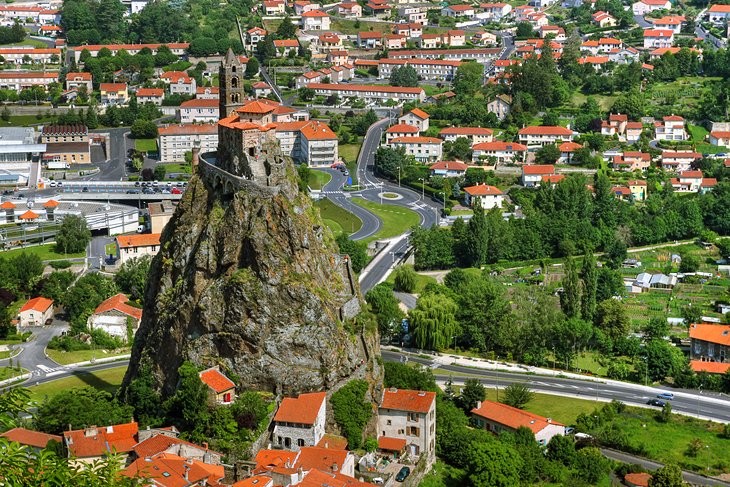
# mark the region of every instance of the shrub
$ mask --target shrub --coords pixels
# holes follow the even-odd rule
[[[363,380],[353,380],[332,395],[331,402],[335,420],[340,427],[349,444],[352,449],[357,449],[361,447],[363,430],[372,415],[372,405],[364,400],[369,385]]]
[[[67,260],[60,260],[56,261],[51,261],[48,265],[52,267],[53,269],[57,270],[66,269],[72,266],[71,262]]]
[[[410,267],[401,266],[395,270],[394,283],[394,288],[398,291],[408,293],[413,293],[416,288],[416,272]]]

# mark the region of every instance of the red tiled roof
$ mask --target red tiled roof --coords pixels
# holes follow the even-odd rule
[[[625,482],[630,483],[633,485],[640,487],[648,487],[649,481],[653,476],[648,473],[641,472],[639,473],[632,473],[626,474],[624,478]]]
[[[300,129],[302,135],[309,140],[336,140],[338,139],[337,135],[326,123],[317,121],[311,121]]]
[[[316,9],[304,13],[300,16],[303,17],[329,17],[327,16],[329,15],[321,10]]]
[[[383,397],[380,406],[381,409],[389,409],[401,411],[405,411],[423,413],[427,413],[431,407],[435,400],[435,393],[431,392],[393,389],[386,389],[383,393]]]
[[[485,184],[473,186],[463,188],[465,192],[472,196],[485,196],[492,195],[494,196],[503,194],[501,190],[494,186],[486,185]]]
[[[316,393],[309,393],[301,394],[296,398],[284,398],[281,403],[274,418],[274,421],[301,424],[314,425],[318,414],[326,398],[326,392],[318,392]]]
[[[640,122],[627,122],[626,128],[629,129],[641,129],[643,128],[643,124]]]
[[[730,325],[700,324],[692,324],[690,327],[690,338],[703,341],[729,346],[730,346]]]
[[[336,450],[327,448],[311,447],[302,447],[295,463],[294,468],[301,468],[306,471],[308,470],[317,469],[324,471],[332,471],[335,465],[339,470],[346,461],[349,452],[345,450]]]
[[[716,186],[718,182],[716,178],[703,178],[701,183],[701,187],[706,188],[712,187]]]
[[[49,441],[63,442],[61,436],[49,434],[23,428],[14,428],[1,434],[0,436],[8,439],[9,441],[38,448],[45,448]]]
[[[217,124],[207,123],[205,124],[180,124],[170,125],[166,127],[159,127],[158,130],[159,135],[182,135],[205,134],[213,134],[217,133]]]
[[[394,438],[382,436],[378,438],[378,449],[382,450],[400,452],[404,449],[406,445],[406,440],[404,439]]]
[[[647,182],[642,180],[631,180],[626,183],[630,186],[647,186]]]
[[[437,138],[431,137],[420,137],[415,136],[411,137],[398,137],[391,140],[391,143],[400,143],[407,144],[411,143],[430,144],[442,144],[443,142],[442,140]]]
[[[240,113],[246,113],[265,114],[275,111],[276,107],[269,104],[258,101],[252,101],[247,103],[243,106],[235,110]]]
[[[562,175],[544,175],[541,177],[541,181],[544,182],[554,184],[558,183],[564,179],[565,179],[565,175],[560,174]]]
[[[164,90],[161,88],[141,88],[136,91],[136,97],[164,97]]]
[[[686,171],[682,171],[680,174],[681,179],[682,178],[686,178],[701,179],[703,176],[702,171],[698,170],[690,170]]]
[[[139,320],[142,318],[142,309],[126,304],[129,300],[127,296],[121,293],[118,294],[107,299],[98,305],[94,312],[96,314],[107,312],[113,310],[115,310]]]
[[[329,448],[337,450],[346,450],[348,445],[348,440],[344,437],[331,434],[325,434],[320,440],[316,446],[322,448]]]
[[[297,40],[284,39],[282,40],[275,40],[274,43],[275,47],[279,48],[292,47],[298,47],[298,44],[299,45]]]
[[[664,116],[663,119],[665,122],[668,121],[684,121],[684,118],[680,116],[672,115],[670,116]]]
[[[134,422],[111,426],[106,426],[69,431],[63,433],[65,443],[72,457],[83,458],[100,456],[108,452],[125,453],[131,451],[134,446],[137,442],[138,424]]]
[[[730,5],[726,5],[714,4],[709,8],[709,12],[714,13],[730,13]]]
[[[430,170],[438,170],[443,169],[443,170],[466,171],[469,166],[464,163],[456,161],[441,161],[434,164],[429,167]]]
[[[100,89],[101,91],[112,92],[124,91],[128,88],[126,83],[101,83],[100,85]]]
[[[290,466],[290,468],[297,456],[297,452],[282,450],[268,450],[262,449],[257,453],[255,458],[256,466],[256,471],[261,471],[261,468],[265,470],[270,468],[288,465]]]
[[[473,146],[473,150],[492,151],[527,151],[527,147],[521,144],[512,142],[496,141],[491,142],[486,142],[477,144]]]
[[[219,105],[219,101],[215,99],[192,99],[181,103],[180,108],[217,108]]]
[[[122,475],[130,477],[142,477],[150,479],[154,485],[165,487],[184,487],[192,485],[221,485],[217,482],[224,477],[224,466],[207,464],[197,460],[184,458],[173,454],[161,453],[151,457],[137,459],[122,471]]]
[[[418,108],[413,108],[415,109],[410,110],[409,114],[410,113],[420,118],[425,120],[430,118],[430,115],[424,111]]]
[[[152,234],[147,234],[125,235],[116,237],[117,245],[121,248],[153,246],[160,244],[160,233],[150,233]]]
[[[474,408],[470,413],[516,430],[520,427],[526,427],[535,433],[541,431],[550,424],[565,426],[560,423],[548,419],[541,416],[500,403],[492,401],[483,401],[480,408]]]
[[[672,37],[674,33],[670,30],[660,29],[648,29],[644,31],[643,36],[646,37]]]
[[[206,92],[212,94],[218,94],[219,92],[219,87],[205,87],[200,86],[196,87],[196,94],[206,94]]]
[[[716,362],[712,362],[696,360],[691,360],[690,365],[691,369],[696,372],[703,372],[715,374],[723,374],[730,370],[730,362],[726,363]]]
[[[558,126],[530,126],[519,130],[519,135],[572,135],[572,131],[564,127]]]
[[[58,72],[17,72],[5,71],[0,73],[0,79],[32,79],[36,78],[49,79],[58,79]]]
[[[493,131],[491,129],[478,127],[448,127],[443,129],[439,133],[439,135],[492,135]]]
[[[210,368],[199,373],[200,380],[217,393],[219,394],[234,388],[236,384],[227,377],[216,368]]]
[[[18,217],[22,220],[32,220],[38,218],[39,216],[38,214],[30,210],[29,209]]]
[[[179,444],[194,447],[200,450],[209,450],[202,446],[191,443],[178,438],[161,434],[156,434],[133,446],[132,450],[139,458],[149,457],[166,451],[170,446]]]
[[[73,81],[77,78],[82,81],[92,81],[92,77],[91,73],[81,72],[69,72],[66,76],[66,80],[69,81]]]
[[[399,123],[390,127],[386,130],[386,133],[418,133],[419,131],[418,127],[411,125],[403,123]]]
[[[98,51],[104,48],[107,48],[113,51],[122,49],[127,50],[140,50],[146,47],[154,50],[164,45],[168,46],[171,49],[186,49],[189,47],[189,43],[172,43],[160,44],[155,43],[151,44],[119,44],[97,45],[84,45],[71,48],[75,51],[81,51],[85,50],[94,51]]]
[[[554,165],[526,165],[522,167],[523,174],[538,175],[555,174],[555,169]]]
[[[570,141],[569,142],[565,142],[561,144],[560,143],[559,150],[562,152],[573,152],[576,150],[583,148],[584,147],[580,144]]]
[[[340,91],[361,91],[387,93],[400,93],[419,94],[423,92],[423,89],[419,87],[400,87],[379,85],[375,86],[367,85],[362,85],[323,83],[308,83],[307,88]]]

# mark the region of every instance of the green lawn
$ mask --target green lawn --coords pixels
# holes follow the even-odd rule
[[[46,117],[44,116],[39,119],[34,115],[17,115],[15,116],[11,115],[9,121],[1,120],[0,118],[0,126],[4,127],[11,126],[17,126],[26,127],[32,125],[45,123],[54,121],[56,119],[53,117]],[[12,108],[11,111],[12,114]]]
[[[357,185],[357,158],[360,150],[361,144],[357,143],[358,144],[348,144],[340,145],[338,149],[340,157],[344,160],[348,169],[354,185]]]
[[[131,349],[123,349],[111,351],[99,350],[94,351],[90,350],[82,350],[71,352],[66,352],[57,350],[47,349],[46,351],[50,359],[62,365],[70,364],[89,361],[93,358],[98,359],[106,358],[114,356],[128,354]]]
[[[591,95],[596,101],[603,110],[609,110],[613,105],[617,97],[618,96],[596,95]],[[579,107],[585,103],[587,99],[587,96],[577,91],[570,97],[569,104],[575,107]]]
[[[375,240],[391,238],[401,234],[407,231],[420,222],[420,216],[412,210],[398,206],[385,203],[383,204],[371,202],[363,199],[353,198],[351,201],[358,205],[367,209],[376,215],[381,219],[383,224],[380,231],[365,240],[368,242]]]
[[[314,190],[321,190],[332,178],[331,174],[324,171],[316,170],[310,170],[309,174],[308,183],[309,187]]]
[[[165,170],[167,174],[176,173],[180,173],[191,174],[192,172],[191,165],[182,163],[171,163],[169,164],[163,164],[161,165]]]
[[[524,410],[550,418],[567,425],[574,424],[577,417],[580,413],[591,413],[599,404],[594,401],[554,395],[535,393],[533,399],[524,408]],[[487,400],[496,400],[497,395],[494,388],[489,388],[487,392]],[[500,390],[500,398],[503,399],[503,390]]]
[[[73,376],[35,386],[29,388],[32,400],[39,401],[49,398],[63,391],[76,387],[81,387],[90,386],[113,393],[121,385],[127,366],[121,366],[113,368],[95,372],[76,371]]]
[[[42,261],[67,259],[72,258],[80,258],[86,256],[85,252],[78,253],[66,254],[56,252],[56,244],[47,244],[34,246],[21,249],[17,249],[0,252],[0,256],[7,258],[11,258],[23,253],[39,255]]]
[[[18,47],[29,46],[39,48],[46,48],[48,47],[47,43],[34,39],[27,38],[22,41],[8,45],[7,47]],[[9,3],[11,2],[6,2]]]
[[[359,230],[362,225],[362,221],[352,213],[343,209],[327,199],[323,199],[316,202],[315,206],[319,208],[323,221],[335,235],[342,233],[352,234]]]
[[[157,140],[153,138],[154,139],[135,139],[135,149],[139,151],[146,152],[157,152]]]
[[[20,372],[14,366],[12,369],[9,367],[0,367],[0,381],[5,380],[27,373],[27,370],[21,368]]]

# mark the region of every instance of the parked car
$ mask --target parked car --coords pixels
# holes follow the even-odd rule
[[[395,478],[396,481],[401,482],[402,482],[409,476],[410,472],[410,468],[406,466],[403,466],[397,474]]]
[[[51,187],[55,187],[57,186],[57,182],[55,181],[50,181],[49,186]]]
[[[672,400],[674,397],[675,396],[671,393],[667,392],[663,392],[659,394],[658,393],[657,398],[661,399]]]
[[[664,407],[666,403],[664,401],[657,399],[651,399],[646,403],[649,405],[660,407]]]
[[[171,194],[182,194],[182,190],[180,190],[180,189],[176,187],[171,190]]]
[[[87,187],[83,187],[82,190],[82,192],[89,192],[89,188]]]

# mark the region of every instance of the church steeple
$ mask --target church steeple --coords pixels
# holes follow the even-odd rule
[[[243,79],[245,70],[245,66],[241,61],[234,53],[231,48],[229,48],[219,70],[220,101],[219,102],[219,117],[224,118],[237,108],[242,107],[245,94],[243,83]]]

